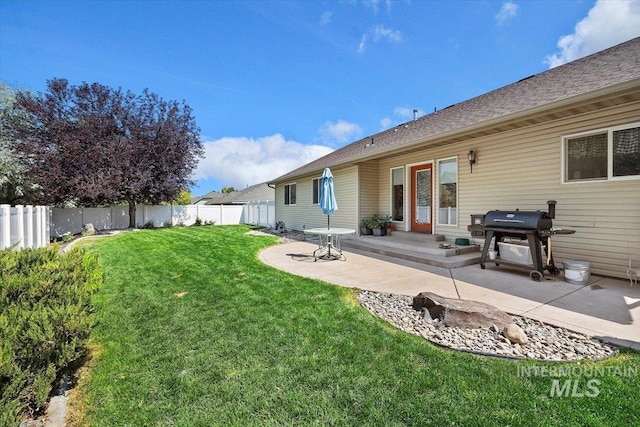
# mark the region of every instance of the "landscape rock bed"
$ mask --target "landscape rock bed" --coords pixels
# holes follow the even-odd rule
[[[288,243],[296,241],[302,241],[309,240],[309,236],[305,235],[303,231],[291,230],[279,230],[272,228],[266,228],[259,230],[264,233],[274,235],[280,237],[281,243]]]
[[[413,300],[411,296],[366,291],[362,291],[357,297],[358,301],[374,315],[386,320],[396,327],[406,332],[418,335],[438,345],[458,350],[479,354],[513,358],[525,358],[549,361],[577,361],[583,359],[600,360],[612,356],[617,350],[612,346],[600,341],[566,329],[545,324],[535,320],[519,316],[512,316],[514,323],[524,330],[528,338],[527,344],[513,344],[504,336],[499,328],[494,327],[483,329],[468,329],[444,326],[440,321],[427,318],[419,311],[414,310],[412,306]]]

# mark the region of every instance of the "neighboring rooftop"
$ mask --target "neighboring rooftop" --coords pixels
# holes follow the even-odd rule
[[[274,200],[275,196],[275,190],[267,185],[266,183],[262,183],[251,186],[239,191],[235,191],[227,193],[212,191],[203,196],[192,198],[192,204],[205,204],[209,205],[230,204],[242,204],[254,201],[263,201]]]
[[[640,38],[636,38],[613,47],[521,80],[517,82],[370,136],[361,139],[275,179],[269,183],[281,182],[295,177],[331,167],[380,156],[387,152],[427,143],[438,138],[437,144],[450,143],[542,122],[584,111],[575,109],[562,111],[560,107],[580,101],[589,94],[595,94],[599,91],[607,92],[630,83],[638,85],[640,77]],[[616,100],[607,100],[607,103],[628,102],[632,100],[627,96]]]

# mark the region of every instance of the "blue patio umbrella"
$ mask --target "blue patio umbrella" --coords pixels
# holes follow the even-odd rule
[[[327,228],[330,229],[330,215],[338,209],[337,203],[335,198],[333,180],[333,176],[329,168],[325,168],[322,175],[320,184],[319,205],[323,213],[327,215]]]

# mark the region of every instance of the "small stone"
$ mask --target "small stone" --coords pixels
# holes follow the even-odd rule
[[[576,344],[573,348],[577,354],[583,354],[587,353],[587,351],[586,347],[578,344]]]
[[[501,335],[497,337],[499,338],[498,339],[505,343],[510,345],[511,343],[511,341],[509,339],[502,335]]]
[[[503,330],[504,336],[514,343],[524,344],[528,342],[528,337],[520,327],[514,323],[512,323],[505,326]]]

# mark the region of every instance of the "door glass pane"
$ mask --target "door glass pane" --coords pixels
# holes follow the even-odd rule
[[[403,168],[392,169],[392,221],[403,221],[404,206],[403,199],[404,195],[403,184]]]
[[[567,180],[595,179],[607,177],[607,133],[592,135],[569,139],[567,142]]]
[[[438,219],[440,224],[447,225],[453,225],[457,224],[457,159],[444,160],[439,162],[438,174],[439,188],[439,202]]]
[[[416,171],[416,217],[415,222],[418,223],[426,224],[430,223],[431,213],[430,215],[431,201],[431,169],[426,169],[424,170]]]
[[[640,175],[640,128],[637,127],[613,132],[613,176],[627,176]]]

